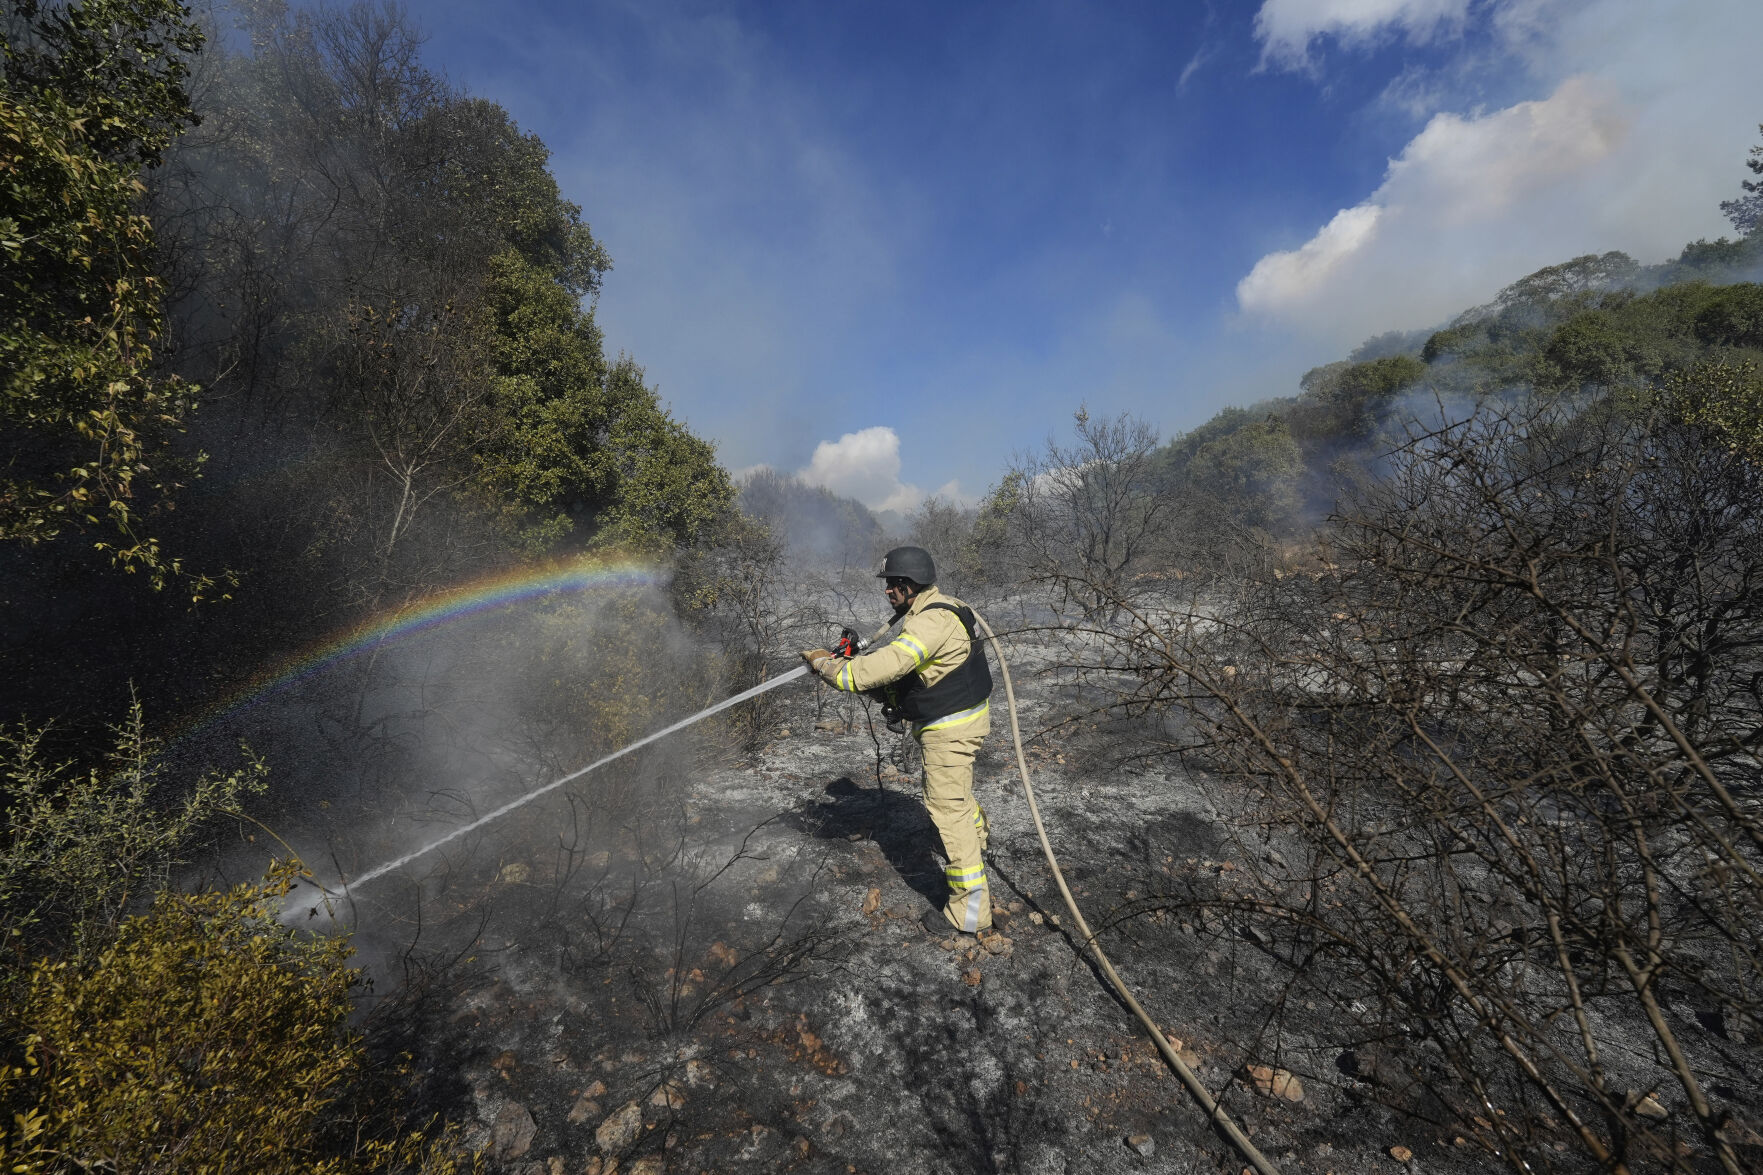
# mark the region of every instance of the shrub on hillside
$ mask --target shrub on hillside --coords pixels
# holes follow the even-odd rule
[[[148,913],[123,921],[113,941],[87,960],[39,961],[30,972],[11,1015],[15,1031],[0,1071],[0,1162],[17,1175],[66,1171],[253,1173],[420,1169],[438,1174],[474,1169],[445,1132],[433,1139],[414,1133],[388,1141],[333,1144],[325,1113],[350,1094],[366,1063],[362,1043],[347,1026],[359,973],[349,966],[346,940],[306,938],[278,925],[276,913],[295,876],[295,866],[281,865],[261,884],[202,894],[163,894]]]

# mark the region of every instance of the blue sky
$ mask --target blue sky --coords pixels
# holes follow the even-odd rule
[[[1292,392],[1301,373],[1383,330],[1430,327],[1541,265],[1615,247],[1651,262],[1725,228],[1717,203],[1734,195],[1763,113],[1763,5],[1750,0],[1278,0],[1231,4],[810,2],[431,0],[411,9],[428,34],[427,61],[461,87],[498,102],[553,149],[553,170],[614,258],[597,311],[611,348],[634,355],[677,415],[717,445],[725,465],[796,471],[878,508],[910,509],[927,492],[976,498],[1015,454],[1067,430],[1075,407],[1139,414],[1169,435],[1198,425],[1222,406]]]

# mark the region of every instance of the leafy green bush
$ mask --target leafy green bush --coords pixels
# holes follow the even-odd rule
[[[161,895],[149,913],[123,921],[113,941],[86,960],[38,961],[13,1012],[17,1032],[0,1073],[0,1160],[16,1175],[68,1171],[255,1173],[417,1169],[443,1175],[476,1168],[447,1131],[432,1139],[416,1132],[386,1141],[334,1144],[323,1116],[350,1093],[366,1062],[361,1040],[347,1026],[359,973],[346,963],[351,952],[345,940],[304,937],[277,924],[277,913],[299,867],[283,863],[264,882],[223,892]]]
[[[0,957],[57,944],[80,952],[105,939],[135,897],[159,891],[199,827],[219,815],[235,811],[242,796],[264,791],[268,767],[247,753],[247,765],[229,774],[205,774],[179,801],[165,801],[166,773],[137,702],[117,728],[110,761],[82,772],[47,758],[44,740],[49,728],[0,728],[0,774],[5,790],[5,825],[0,854]]]

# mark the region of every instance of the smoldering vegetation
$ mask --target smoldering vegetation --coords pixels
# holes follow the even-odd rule
[[[931,549],[944,587],[976,604],[1003,636],[1051,841],[1104,944],[1184,1057],[1281,1170],[1745,1171],[1763,1159],[1758,1027],[1763,605],[1759,592],[1759,236],[1694,244],[1660,267],[1605,253],[1544,268],[1432,333],[1381,336],[1280,395],[1170,439],[1097,405],[1015,460],[976,507],[929,500],[894,535],[861,505],[768,473],[737,487],[625,360],[606,357],[593,313],[610,261],[548,173],[544,144],[423,66],[411,17],[392,6],[215,8],[202,39],[174,6],[141,1],[141,23],[54,21],[83,5],[23,5],[8,23],[7,103],[39,153],[147,195],[83,219],[159,247],[114,251],[122,274],[156,280],[128,346],[94,366],[133,395],[145,465],[124,518],[56,532],[31,486],[3,498],[9,599],[4,853],[0,853],[0,988],[7,996],[0,1141],[11,1169],[302,1171],[1105,1171],[1241,1169],[1081,958],[1026,814],[1001,711],[977,768],[998,933],[976,942],[927,938],[916,925],[944,885],[913,743],[863,698],[792,684],[570,782],[361,886],[346,885],[681,717],[794,668],[798,654],[884,618],[872,562],[903,539]],[[332,634],[391,623],[459,585],[569,565],[646,567],[650,583],[555,592],[373,644],[216,716],[215,707]],[[71,261],[33,256],[32,331],[96,304]],[[7,442],[41,468],[87,469],[78,441],[35,423]],[[134,544],[116,558],[180,594],[142,593],[89,545]],[[68,62],[114,62],[104,94]]]

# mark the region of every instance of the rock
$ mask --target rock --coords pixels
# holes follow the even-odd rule
[[[601,1115],[601,1108],[598,1102],[583,1093],[576,1101],[566,1116],[566,1120],[571,1126]]]
[[[546,1168],[549,1175],[565,1175],[566,1166],[565,1161],[562,1157],[554,1155],[549,1158],[546,1163]]]
[[[1030,911],[1027,916],[1031,922],[1036,925],[1041,925],[1044,921],[1044,916],[1038,911]]]
[[[502,884],[522,884],[528,881],[531,875],[531,867],[524,863],[512,863],[502,868],[498,875],[497,881]]]
[[[1301,1083],[1295,1075],[1284,1069],[1260,1065],[1250,1064],[1244,1066],[1240,1073],[1254,1089],[1268,1096],[1277,1096],[1293,1102],[1303,1101],[1304,1093]]]
[[[582,1169],[582,1175],[604,1175],[602,1160],[597,1156],[589,1156]]]
[[[614,1156],[622,1153],[635,1143],[642,1131],[642,1115],[640,1105],[634,1100],[627,1103],[604,1120],[596,1130],[596,1142],[603,1153]]]
[[[815,722],[814,729],[821,732],[837,732],[842,733],[843,723],[835,718],[823,718]]]
[[[1143,1157],[1150,1158],[1155,1152],[1155,1143],[1150,1135],[1141,1133],[1128,1136],[1125,1141],[1126,1145]]]
[[[1644,1117],[1655,1120],[1664,1120],[1669,1116],[1669,1112],[1658,1100],[1655,1094],[1648,1092],[1635,1106],[1635,1112]]]
[[[718,1078],[710,1065],[701,1060],[694,1059],[689,1061],[686,1066],[686,1076],[688,1085],[693,1087],[714,1088],[718,1083]]]
[[[1413,1158],[1413,1153],[1408,1147],[1400,1145],[1396,1145],[1389,1148],[1388,1152],[1390,1156],[1398,1162],[1407,1163]]]
[[[582,1091],[584,1096],[590,1098],[599,1098],[604,1096],[607,1092],[607,1088],[605,1084],[602,1080],[596,1080],[586,1089]]]
[[[653,1091],[648,1100],[650,1106],[675,1110],[685,1107],[686,1099],[684,1091],[677,1083],[670,1080],[664,1082]]]
[[[986,951],[993,955],[1006,955],[1011,952],[1013,945],[1012,940],[1001,934],[992,934],[980,940]]]
[[[1012,916],[1009,910],[1001,906],[994,906],[992,913],[992,928],[1002,933],[1007,930]]]
[[[979,986],[982,980],[982,975],[978,968],[970,968],[961,975],[964,984],[971,987],[975,987]]]
[[[874,914],[880,905],[881,891],[878,887],[872,887],[868,890],[862,905],[862,914],[867,915]]]
[[[664,1159],[660,1156],[650,1155],[635,1160],[628,1169],[629,1175],[664,1175],[665,1167]]]
[[[504,1104],[497,1116],[491,1130],[491,1153],[497,1161],[506,1162],[524,1155],[530,1147],[536,1134],[536,1124],[529,1111],[518,1103],[510,1101]]]

